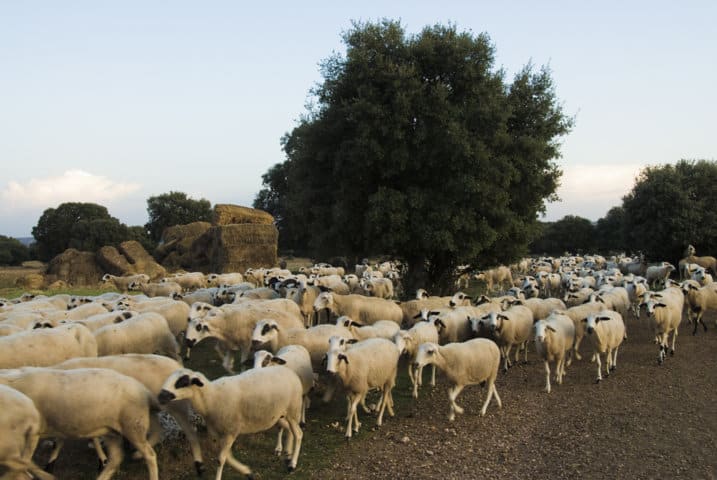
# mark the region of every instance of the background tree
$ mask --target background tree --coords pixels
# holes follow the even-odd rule
[[[7,266],[14,266],[19,265],[23,262],[29,260],[29,248],[16,239],[2,235],[0,235],[0,265]]]
[[[627,240],[627,226],[625,223],[625,209],[621,206],[617,206],[610,209],[607,213],[605,217],[599,219],[595,227],[595,243],[598,251],[604,254],[624,252],[629,253],[632,249]]]
[[[110,216],[105,206],[92,203],[69,202],[60,204],[57,208],[49,208],[45,210],[32,231],[37,244],[37,251],[40,260],[46,261],[70,247],[72,242],[79,243],[85,242],[90,243],[94,242],[94,238],[82,238],[86,235],[98,235],[103,236],[104,234],[98,230],[89,227],[88,222],[103,220],[118,224],[120,222],[115,218]]]
[[[574,254],[580,253],[582,254],[594,251],[596,247],[595,234],[595,228],[589,219],[572,215],[568,215],[555,222],[543,224],[542,234],[531,244],[530,251],[536,254],[561,255],[567,252]]]
[[[538,231],[537,213],[544,210],[544,202],[553,197],[561,173],[554,161],[559,157],[557,138],[568,133],[572,122],[561,111],[548,70],[527,66],[507,85],[502,71],[494,69],[494,49],[487,35],[458,31],[454,25],[426,27],[419,35],[407,36],[399,23],[387,20],[377,23],[356,24],[342,37],[347,48],[345,56],[335,54],[322,63],[323,83],[314,91],[316,103],[282,143],[288,160],[268,172],[257,201],[275,206],[284,223],[297,229],[290,239],[323,259],[337,254],[358,258],[372,252],[403,258],[409,264],[408,292],[418,285],[444,291],[452,285],[454,267],[461,264],[486,265],[510,261],[527,251],[527,245]]]
[[[628,235],[628,242],[633,248],[643,250],[647,258],[654,261],[668,260],[675,262],[681,258],[684,250],[689,243],[695,246],[699,254],[714,254],[717,250],[717,212],[714,207],[717,203],[717,191],[714,187],[717,181],[717,162],[703,160],[695,161],[681,160],[674,165],[667,165],[647,167],[640,174],[634,187],[623,199],[623,206]]]
[[[182,225],[198,221],[212,221],[212,215],[211,203],[205,199],[195,200],[187,196],[187,194],[182,192],[170,191],[171,192],[151,197],[147,200],[147,209],[149,220],[145,227],[151,240],[155,242],[159,241],[165,228],[177,225]]]

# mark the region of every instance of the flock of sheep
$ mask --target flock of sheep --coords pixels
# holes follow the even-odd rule
[[[640,258],[588,256],[534,259],[473,274],[486,283],[489,294],[472,299],[463,293],[437,298],[420,289],[413,300],[399,302],[393,299],[401,278],[400,268],[391,261],[372,267],[362,263],[348,276],[342,269],[322,263],[295,273],[282,269],[250,269],[243,274],[182,273],[153,284],[146,275],[102,278],[118,290],[93,297],[27,295],[0,302],[0,461],[11,478],[53,479],[52,469],[66,438],[91,438],[102,467],[98,480],[110,479],[123,459],[122,437],[136,449],[135,455],[144,460],[151,480],[159,479],[155,445],[162,431],[156,413],[162,409],[174,419],[187,438],[198,475],[206,469],[191,412],[198,413],[219,445],[217,479],[221,478],[225,463],[248,477],[253,470],[233,457],[232,446],[237,436],[279,427],[275,452],[285,458],[289,472],[297,467],[311,391],[322,390],[322,402],[330,402],[337,392],[347,397],[346,439],[360,430],[359,409],[376,412],[379,427],[386,413],[394,416],[393,390],[401,357],[405,357],[414,398],[419,396],[424,367],[431,366],[430,384],[435,385],[436,367],[448,379],[449,422],[464,411],[455,401],[466,385],[487,384],[487,394],[480,412],[483,416],[492,400],[502,406],[496,383],[499,372],[526,358],[531,342],[545,369],[545,391],[551,393],[551,378],[559,385],[573,359],[580,360],[581,341],[589,343],[598,383],[616,369],[619,348],[629,332],[625,320],[646,311],[658,346],[658,364],[673,353],[684,306],[695,333],[705,311],[717,308],[717,284],[711,282],[717,263],[713,257],[696,257],[692,248],[677,268],[667,263],[647,267]],[[183,366],[196,343],[213,337],[224,368],[230,375],[213,380]],[[54,439],[54,447],[43,470],[32,459],[40,438]],[[367,406],[367,394],[379,390],[377,404]],[[678,269],[681,284],[669,278]]]

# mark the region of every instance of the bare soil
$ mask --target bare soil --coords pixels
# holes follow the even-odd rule
[[[682,325],[675,352],[661,367],[657,363],[657,350],[645,318],[628,321],[628,339],[619,352],[617,371],[596,385],[596,365],[587,359],[588,345],[582,345],[583,360],[574,362],[568,369],[564,385],[554,385],[550,394],[543,392],[545,378],[543,365],[529,354],[529,365],[514,366],[495,383],[504,404],[501,410],[492,401],[484,418],[478,415],[488,389],[477,386],[467,387],[457,399],[466,412],[452,423],[448,422],[447,382],[441,378],[434,390],[424,385],[416,403],[386,421],[379,431],[360,432],[361,443],[352,443],[339,449],[329,468],[315,474],[315,478],[415,478],[467,478],[540,479],[611,478],[670,478],[717,479],[717,332],[713,315],[709,317],[709,332],[691,336],[692,326]]]

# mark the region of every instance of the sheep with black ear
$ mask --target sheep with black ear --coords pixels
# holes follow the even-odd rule
[[[394,416],[392,390],[395,385],[399,357],[400,353],[397,346],[389,340],[381,338],[372,338],[355,344],[345,351],[331,350],[327,353],[327,371],[340,378],[346,392],[347,402],[347,419],[346,438],[350,439],[353,431],[358,432],[361,424],[358,420],[357,409],[358,404],[364,399],[369,390],[376,388],[380,390],[382,394],[379,403],[377,425],[381,427],[384,413],[387,409],[390,416]]]
[[[427,321],[422,321],[417,323],[407,330],[399,330],[395,335],[393,339],[401,353],[407,357],[408,374],[412,384],[412,393],[414,398],[418,398],[418,387],[422,385],[423,368],[422,367],[414,372],[413,367],[419,347],[422,343],[438,343],[439,339],[438,331],[435,324]],[[435,386],[435,379],[436,367],[432,364],[431,386]]]
[[[705,332],[708,330],[702,318],[705,312],[709,310],[717,310],[717,284],[710,284],[700,287],[696,280],[687,280],[682,283],[682,289],[685,295],[685,300],[687,304],[687,317],[690,322],[694,322],[693,335],[696,335],[698,324],[701,322]]]
[[[506,372],[511,365],[510,358],[510,353],[514,345],[516,346],[515,361],[518,362],[521,348],[525,351],[525,361],[527,364],[527,342],[531,335],[533,324],[533,315],[530,309],[522,305],[515,305],[501,312],[493,311],[482,317],[483,320],[487,320],[488,327],[492,333],[496,341],[503,349],[504,362],[503,371]]]
[[[495,387],[495,383],[500,363],[500,352],[496,343],[488,339],[478,338],[460,343],[453,343],[441,346],[435,343],[424,343],[419,346],[414,365],[417,369],[429,364],[436,365],[449,379],[451,386],[448,391],[450,406],[448,421],[454,421],[456,413],[461,414],[465,411],[456,402],[456,398],[467,385],[488,383],[488,394],[481,410],[481,416],[485,415],[487,408],[492,397],[495,396],[498,406],[502,408],[502,403]]]
[[[183,292],[183,288],[178,283],[169,281],[165,282],[157,283],[141,282],[135,281],[129,284],[129,289],[142,291],[149,298],[161,296],[162,297],[171,297],[175,292],[180,294]]]
[[[617,365],[617,358],[618,350],[625,336],[625,326],[621,315],[617,312],[609,310],[604,310],[597,313],[590,314],[585,320],[587,337],[593,346],[594,354],[594,358],[597,364],[597,376],[596,383],[602,381],[601,366],[601,354],[606,354],[606,364],[605,377],[609,376],[611,371],[615,370]]]
[[[235,285],[244,282],[244,278],[242,274],[238,272],[231,273],[226,273],[220,274],[212,273],[207,276],[207,286],[218,287],[222,285]]]
[[[472,298],[464,293],[462,292],[458,292],[452,296],[448,303],[449,307],[467,306],[471,306]]]
[[[98,352],[98,346],[91,332],[82,325],[68,324],[55,328],[31,330],[0,338],[0,369],[7,369],[25,366],[49,366],[74,357],[97,356]]]
[[[4,466],[9,470],[8,474],[16,473],[29,479],[28,474],[41,480],[55,480],[54,476],[44,471],[32,461],[32,457],[38,443],[41,426],[41,417],[32,400],[20,392],[4,385],[0,385],[0,431],[2,435],[0,439],[0,465]]]
[[[392,299],[394,296],[394,285],[390,278],[370,278],[368,279],[362,279],[361,285],[366,292],[368,296],[387,299]]]
[[[646,270],[645,277],[648,284],[654,287],[658,281],[664,282],[676,268],[673,265],[667,262],[663,262],[661,265],[657,265],[649,266]]]
[[[674,355],[675,350],[676,338],[678,334],[678,328],[681,321],[684,304],[684,295],[681,289],[675,286],[670,286],[658,292],[646,292],[643,297],[643,301],[641,306],[645,306],[654,332],[656,342],[660,347],[658,355],[658,364],[660,365],[664,362],[668,349],[668,342],[669,334],[672,333],[672,342],[669,354]]]
[[[555,379],[558,384],[562,384],[565,373],[565,366],[570,364],[571,356],[570,352],[572,351],[575,337],[575,327],[571,318],[564,314],[556,312],[552,312],[546,319],[538,320],[534,325],[534,335],[536,350],[538,354],[544,361],[546,376],[546,385],[545,389],[547,393],[551,393],[550,372],[550,367],[549,362],[555,362],[555,366],[556,372]]]
[[[53,369],[68,370],[83,368],[100,368],[109,369],[133,378],[143,384],[154,396],[158,395],[165,380],[171,373],[183,367],[179,362],[164,356],[149,354],[121,354],[92,358],[88,357],[76,358],[51,366]],[[175,419],[189,442],[198,476],[204,471],[202,453],[196,430],[191,419],[190,403],[186,401],[168,403],[163,409]]]
[[[365,325],[346,316],[344,316],[337,318],[336,325],[338,325],[347,328],[358,341],[370,338],[379,338],[393,339],[394,335],[399,331],[400,327],[398,324],[392,321],[381,320],[371,325]]]
[[[124,276],[116,276],[109,274],[105,274],[102,278],[103,284],[110,284],[114,285],[116,289],[125,294],[130,290],[130,286],[133,282],[144,283],[149,283],[150,279],[148,275],[144,274],[140,274]]]
[[[403,318],[403,313],[400,307],[394,302],[384,299],[351,294],[347,295],[337,295],[330,292],[323,292],[316,299],[314,303],[314,310],[317,312],[327,309],[334,318],[344,315],[364,324],[372,324],[380,320],[390,320],[395,322],[400,325]]]
[[[57,444],[50,457],[50,462],[46,468],[51,469],[66,438],[95,438],[103,435],[109,454],[109,460],[97,480],[109,480],[113,475],[123,459],[122,436],[131,443],[145,460],[150,480],[159,480],[156,456],[150,442],[158,423],[153,413],[156,409],[156,402],[146,387],[136,380],[111,370],[87,368],[66,371],[48,368],[26,368],[0,371],[0,383],[20,391],[32,400],[40,414],[41,422],[40,437],[55,437]]]
[[[113,355],[128,353],[162,354],[179,361],[179,347],[176,338],[169,328],[167,322],[163,316],[154,312],[146,312],[117,323],[105,326],[95,331],[94,336],[97,343],[98,356]]]
[[[315,325],[319,322],[317,313],[315,313],[313,308],[314,302],[321,292],[319,288],[315,286],[309,286],[304,283],[306,282],[301,282],[297,290],[288,298],[294,301],[298,305],[304,320],[304,326],[309,327]]]
[[[302,412],[303,388],[298,376],[286,367],[268,367],[248,370],[239,375],[222,377],[210,382],[202,373],[186,369],[176,371],[166,379],[158,397],[160,404],[187,399],[191,402],[195,411],[204,418],[210,435],[219,440],[218,468],[215,479],[221,480],[224,466],[226,462],[241,474],[251,477],[253,472],[250,467],[238,461],[232,453],[232,446],[238,435],[262,432],[278,425],[289,432],[287,443],[288,471],[293,471],[297,466],[303,435],[300,425]]]
[[[286,328],[274,319],[262,319],[256,323],[251,336],[252,349],[257,350],[263,347],[275,353],[287,345],[301,345],[309,352],[311,361],[315,371],[320,371],[322,361],[324,357],[329,340],[333,336],[339,336],[352,339],[353,335],[350,330],[342,326],[329,324],[318,325],[307,329],[302,326]]]
[[[138,315],[136,312],[128,311],[115,311],[91,316],[83,320],[76,320],[68,323],[74,323],[82,325],[93,333],[97,330],[108,325],[111,325],[122,322]]]

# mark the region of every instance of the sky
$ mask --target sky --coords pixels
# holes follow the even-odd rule
[[[111,214],[130,226],[147,222],[146,201],[150,196],[177,190],[216,203],[232,203],[250,206],[261,187],[261,177],[272,165],[285,160],[279,141],[306,111],[311,89],[322,81],[318,64],[335,52],[345,52],[340,35],[352,27],[352,21],[400,20],[408,33],[418,33],[427,25],[454,23],[459,30],[488,34],[496,49],[496,67],[505,70],[507,81],[526,64],[549,65],[565,113],[575,118],[573,131],[562,139],[560,202],[548,203],[544,221],[555,221],[569,214],[598,220],[630,191],[641,168],[689,159],[717,159],[714,115],[717,110],[717,28],[717,1],[615,1],[593,2],[557,1],[310,1],[96,1],[0,1],[0,235],[28,236],[44,210],[68,201],[94,202],[106,206]]]

